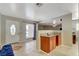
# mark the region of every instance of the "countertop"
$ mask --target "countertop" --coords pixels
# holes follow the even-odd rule
[[[57,33],[52,33],[54,34],[50,33],[43,33],[41,34],[40,35],[40,36],[51,37],[58,35]]]

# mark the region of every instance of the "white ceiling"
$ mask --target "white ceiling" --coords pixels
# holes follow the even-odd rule
[[[34,3],[0,3],[0,12],[1,14],[15,17],[27,19],[34,21],[41,21],[43,23],[48,23],[48,24],[52,22],[53,18],[55,18],[61,16],[65,14],[72,13],[72,18],[73,20],[78,19],[79,19],[78,12],[79,14],[78,9],[79,11],[79,7],[77,3],[42,3],[44,4],[40,7],[36,6],[36,4]],[[59,24],[59,21],[58,22]],[[74,26],[75,28],[75,25]]]
[[[69,13],[73,13],[73,19],[75,19],[79,16],[75,16],[74,18],[74,16],[78,11],[78,7],[76,3],[42,3],[44,4],[40,7],[37,7],[35,3],[25,3],[27,4],[23,3],[15,3],[17,4],[13,3],[0,3],[0,13],[4,14],[5,15],[17,17],[31,20],[37,21],[42,20],[40,21],[45,21],[46,19],[47,22],[52,20],[53,18]]]

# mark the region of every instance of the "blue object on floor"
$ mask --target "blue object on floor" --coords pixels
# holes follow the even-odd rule
[[[2,49],[1,51],[0,49],[0,56],[14,56],[14,55],[11,44],[6,44],[8,45],[4,45]]]

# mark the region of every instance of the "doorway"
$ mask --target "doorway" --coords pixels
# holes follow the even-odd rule
[[[7,45],[9,43],[14,43],[19,41],[19,36],[20,28],[19,30],[20,26],[18,21],[8,20],[6,20],[6,41]]]

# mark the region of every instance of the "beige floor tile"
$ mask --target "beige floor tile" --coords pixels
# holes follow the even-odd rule
[[[77,56],[78,55],[78,45],[77,44],[72,46],[72,47],[64,46],[64,45],[62,45],[58,47],[55,49],[49,55],[46,55],[46,54],[40,51],[39,51],[36,49],[36,41],[34,40],[34,41],[26,42],[26,43],[20,43],[23,44],[21,45],[22,47],[16,50],[14,50],[14,53],[16,56]],[[18,45],[17,45],[18,46]],[[19,46],[20,46],[20,45]],[[23,45],[23,46],[22,45]]]

